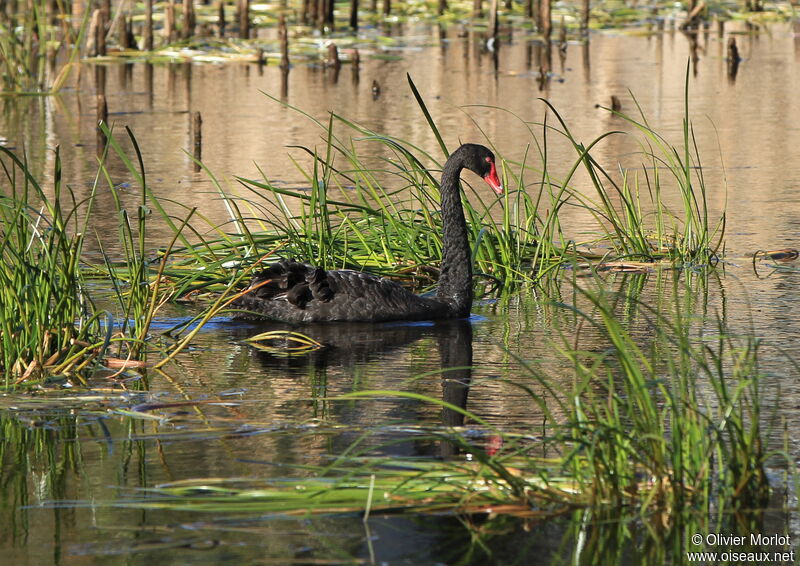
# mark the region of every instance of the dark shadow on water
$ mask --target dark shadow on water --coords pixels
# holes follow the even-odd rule
[[[440,360],[441,400],[465,411],[472,377],[472,326],[473,320],[454,320],[414,323],[342,323],[289,326],[282,324],[242,325],[234,328],[233,334],[242,338],[273,330],[290,330],[301,333],[323,344],[323,348],[302,356],[283,356],[253,349],[252,354],[267,371],[301,369],[311,366],[319,377],[315,383],[325,383],[327,369],[333,367],[356,368],[370,361],[384,357],[391,353],[425,338],[435,338]],[[459,453],[460,448],[443,438],[435,447],[429,444],[415,445],[412,451],[415,455],[450,457]],[[441,412],[441,423],[444,428],[464,426],[464,414],[443,405]],[[399,453],[407,454],[408,450],[400,446]],[[414,378],[413,372],[401,378]]]

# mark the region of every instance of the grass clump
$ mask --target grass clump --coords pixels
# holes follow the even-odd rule
[[[104,330],[105,314],[96,311],[87,290],[80,263],[87,227],[88,214],[81,220],[78,213],[79,205],[74,194],[61,183],[61,160],[56,150],[52,192],[48,193],[31,175],[26,163],[8,149],[0,147],[5,185],[11,189],[9,194],[0,195],[0,257],[0,371],[4,376],[5,387],[33,376],[39,377],[45,368],[57,373],[79,369],[91,361],[94,349],[103,347],[109,337]],[[88,198],[87,211],[91,210],[92,195]]]
[[[642,173],[620,167],[617,173],[605,169],[593,155],[598,145],[617,132],[608,132],[586,144],[579,142],[554,107],[548,105],[548,112],[556,117],[556,125],[541,123],[541,137],[526,123],[538,161],[526,150],[518,162],[502,160],[506,192],[502,197],[488,196],[461,181],[467,197],[464,201],[475,272],[485,280],[512,285],[521,282],[542,282],[565,265],[592,260],[592,267],[613,267],[613,262],[642,262],[640,269],[659,263],[671,267],[706,267],[714,265],[723,243],[725,215],[713,221],[708,205],[701,164],[688,118],[687,103],[682,150],[671,145],[650,127],[642,111],[640,119],[623,116],[632,129],[641,135]],[[226,265],[251,266],[279,247],[279,255],[300,258],[327,269],[357,269],[425,285],[436,281],[442,253],[438,176],[443,159],[410,143],[372,130],[334,113],[323,123],[294,108],[319,126],[323,147],[297,147],[308,164],[295,160],[304,188],[292,189],[272,183],[262,171],[262,179],[238,178],[238,190],[225,189],[211,176],[232,220],[227,235],[213,227],[220,236],[176,251],[183,259],[177,265],[203,264],[203,273],[186,273],[177,284],[182,293],[213,286],[220,291],[228,273]],[[585,210],[594,223],[592,234],[582,243],[571,238],[559,219],[565,205]],[[553,136],[565,141],[578,153],[561,178],[551,167]],[[409,84],[444,158],[450,153],[419,92],[409,77]],[[666,204],[669,200],[680,203],[675,212]]]
[[[81,382],[87,372],[113,356],[139,360],[144,356],[150,325],[157,310],[169,294],[160,287],[161,276],[169,254],[167,250],[161,257],[160,270],[154,271],[150,265],[154,260],[146,245],[146,223],[150,212],[146,204],[146,191],[132,223],[129,212],[122,207],[117,187],[106,170],[107,152],[102,155],[95,180],[88,195],[80,200],[70,188],[62,183],[62,165],[58,149],[55,153],[52,187],[42,185],[30,171],[24,158],[0,146],[0,160],[7,192],[0,195],[0,370],[6,387],[39,380],[57,374],[66,374]],[[102,181],[106,181],[116,203],[119,223],[119,252],[107,252],[112,243],[91,232],[90,221]],[[109,289],[100,289],[95,279],[98,267],[108,281],[121,313],[117,317],[98,303],[108,306]],[[92,269],[84,253],[88,237],[97,236],[102,263]],[[145,169],[139,159],[140,171],[125,156],[124,162],[143,182]],[[106,130],[113,147],[119,149],[110,131]],[[177,225],[176,240],[183,228]]]

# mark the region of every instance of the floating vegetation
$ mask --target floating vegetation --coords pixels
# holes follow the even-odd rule
[[[757,251],[754,255],[754,260],[763,259],[781,262],[788,262],[796,260],[800,257],[800,251],[793,248],[786,248],[786,249],[767,251]]]
[[[278,331],[265,332],[249,337],[245,341],[258,350],[266,352],[278,356],[302,356],[314,351],[321,349],[325,346],[317,341],[301,333],[292,331]]]
[[[800,267],[795,262],[800,256],[800,251],[793,248],[786,248],[777,250],[767,251],[759,250],[753,254],[752,263],[754,273],[760,277],[759,267],[770,269],[768,275],[777,272],[792,272],[799,271]]]

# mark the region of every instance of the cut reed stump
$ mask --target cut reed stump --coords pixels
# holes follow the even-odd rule
[[[499,0],[491,0],[490,9],[488,28],[488,32],[492,42],[491,44],[493,48],[496,44],[496,43],[499,26],[498,22],[498,18]]]
[[[680,30],[696,29],[698,25],[701,14],[706,10],[706,4],[703,0],[695,5],[690,9],[686,19],[684,21],[680,26]]]
[[[250,33],[250,15],[249,17],[250,4],[249,0],[239,0],[238,4],[239,26],[239,39],[249,39]]]
[[[183,0],[183,12],[184,26],[182,32],[182,38],[186,40],[192,38],[195,34],[196,20],[193,2],[192,0]]]
[[[98,48],[99,48],[99,34],[101,34],[102,11],[100,9],[96,9],[92,12],[86,48],[88,57],[96,57],[100,55]]]
[[[735,38],[730,36],[728,43],[726,64],[727,62],[727,72],[730,80],[735,80],[738,71],[738,67],[741,60]]]
[[[145,18],[143,36],[143,49],[146,51],[152,51],[154,48],[153,25],[153,0],[145,0]]]
[[[217,4],[217,10],[218,14],[217,19],[217,27],[218,37],[222,38],[225,36],[226,22],[225,10],[225,6],[224,1],[220,0]]]
[[[350,0],[350,8],[349,27],[354,31],[358,31],[358,0]]]
[[[581,31],[583,35],[588,34],[589,25],[590,9],[590,0],[582,0],[581,21]]]
[[[300,15],[300,23],[304,25],[308,23],[309,19],[309,15],[310,5],[309,0],[302,0]]]
[[[549,45],[551,37],[552,31],[551,1],[552,0],[540,0],[540,20],[541,28],[540,30],[545,43]]]
[[[117,31],[118,35],[118,39],[117,39],[120,49],[124,50],[128,50],[130,46],[128,35],[128,20],[126,15],[122,14],[120,17],[119,23]]]
[[[193,147],[193,157],[194,155],[193,168],[194,172],[198,172],[202,169],[200,164],[202,155],[202,119],[200,111],[197,111],[193,113],[192,127]]]
[[[339,70],[341,67],[341,61],[339,57],[337,44],[331,43],[328,47],[328,56],[326,62],[326,66]]]
[[[175,7],[174,0],[169,0],[165,8],[165,23],[163,32],[167,43],[170,44],[175,41]]]
[[[289,58],[288,33],[285,16],[286,15],[282,14],[279,17],[279,27],[278,29],[281,46],[281,57],[280,68],[288,71],[290,63]]]
[[[359,49],[355,48],[352,55],[352,76],[353,82],[356,86],[360,81],[360,56]]]

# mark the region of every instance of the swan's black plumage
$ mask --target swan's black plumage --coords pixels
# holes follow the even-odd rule
[[[466,223],[461,202],[459,178],[462,169],[467,168],[482,177],[498,193],[502,192],[492,152],[484,146],[466,143],[453,153],[444,165],[440,186],[443,233],[443,255],[438,290],[435,298],[415,295],[396,283],[367,273],[346,270],[330,271],[292,260],[283,260],[272,264],[253,277],[248,292],[233,302],[233,307],[240,310],[236,316],[242,318],[268,319],[288,322],[355,321],[429,320],[468,317],[472,301],[472,280],[471,257]]]

